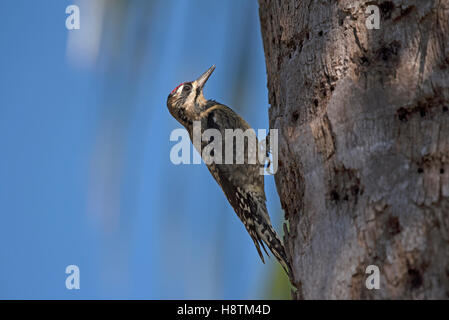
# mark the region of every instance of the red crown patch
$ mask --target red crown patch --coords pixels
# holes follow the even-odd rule
[[[184,84],[185,83],[182,83],[180,84],[171,91],[171,94],[175,92],[178,88]]]

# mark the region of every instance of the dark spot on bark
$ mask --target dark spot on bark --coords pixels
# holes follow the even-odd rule
[[[443,112],[447,112],[448,111],[448,107],[446,106],[443,107]]]
[[[445,171],[444,168],[441,168],[440,170],[440,174],[444,174]]]
[[[390,235],[394,235],[393,236],[401,232],[401,228],[398,217],[390,216],[388,220],[387,221],[387,229]]]
[[[423,282],[423,279],[421,274],[419,270],[413,269],[409,269],[408,272],[409,279],[412,289],[416,289],[422,286]]]
[[[342,26],[344,22],[344,20],[345,19],[341,18],[339,20],[339,25]]]
[[[417,8],[413,5],[412,5],[408,7],[403,10],[401,7],[401,15],[395,18],[394,21],[396,21],[405,17],[411,13],[414,9],[416,9]]]
[[[418,101],[412,105],[402,107],[397,110],[396,114],[401,122],[406,122],[413,116],[419,114],[422,118],[428,116],[434,116],[437,105],[439,107],[443,105],[443,112],[447,111],[447,107],[445,104],[447,100],[442,99],[439,95],[435,95],[434,97],[430,97],[424,98]]]
[[[295,122],[299,119],[299,113],[298,111],[294,111],[292,115],[292,119],[294,123]]]
[[[332,200],[338,202],[340,199],[340,197],[337,191],[336,190],[332,190],[330,195]]]
[[[363,65],[369,65],[369,60],[366,56],[362,56],[361,58],[360,56],[360,64]]]
[[[423,168],[418,168],[417,172],[419,173],[423,173]]]
[[[331,91],[334,91],[335,87],[334,89],[334,86],[331,85],[330,88]]]
[[[401,108],[397,110],[396,114],[398,118],[401,122],[407,122],[408,118],[408,116],[407,118],[408,113],[407,109],[403,107],[401,107]]]
[[[325,82],[323,81],[324,82],[320,82],[320,91],[323,97],[326,97],[327,95],[327,91]]]
[[[322,35],[323,37],[323,31],[319,31],[318,35],[321,37]]]
[[[350,201],[355,204],[357,204],[358,196],[363,193],[363,187],[360,182],[357,171],[350,169],[344,167],[344,166],[340,166],[334,168],[333,172],[330,177],[330,181],[332,181],[332,185],[329,185],[330,194],[330,198],[334,201],[338,201],[342,200],[346,201]]]
[[[425,117],[426,115],[426,109],[425,111],[424,107],[421,107],[420,106],[419,111],[421,117]]]
[[[381,47],[377,52],[377,56],[383,60],[384,61],[388,61],[391,57],[399,55],[398,54],[401,46],[400,42],[396,41],[392,41],[392,42],[386,45]]]
[[[382,2],[379,6],[380,9],[384,18],[387,19],[391,18],[391,14],[394,8],[394,6],[393,2],[389,1]]]
[[[318,99],[314,99],[314,101],[313,102],[316,107],[318,106]]]
[[[284,57],[288,57],[291,59],[295,52],[301,52],[302,50],[304,40],[309,33],[309,31],[306,27],[306,29],[300,32],[294,34],[286,40],[283,40],[279,37],[278,42],[280,45],[281,52],[279,56]]]

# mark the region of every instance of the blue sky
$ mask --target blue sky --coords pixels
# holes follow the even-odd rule
[[[207,299],[265,298],[267,281],[277,264],[271,259],[263,266],[252,242],[218,186],[204,165],[174,165],[169,160],[170,149],[175,143],[169,140],[171,130],[181,127],[167,112],[166,99],[169,92],[181,82],[193,80],[214,63],[217,67],[205,88],[205,95],[228,105],[238,112],[255,128],[268,128],[268,108],[265,66],[256,1],[152,1],[149,7],[145,1],[129,1],[124,8],[103,12],[102,35],[98,55],[91,61],[72,59],[83,53],[69,52],[68,40],[75,32],[82,43],[95,35],[87,20],[93,8],[82,1],[41,1],[5,0],[0,2],[0,149],[0,298],[7,299]],[[276,229],[280,231],[281,211],[272,176],[265,179],[269,210]],[[81,30],[67,30],[65,7],[71,4],[80,5]],[[71,264],[79,266],[81,275],[80,290],[67,290],[65,268]]]

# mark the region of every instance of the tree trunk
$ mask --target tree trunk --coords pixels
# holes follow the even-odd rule
[[[318,299],[410,299],[449,298],[449,0],[367,1],[259,0],[261,25],[268,78],[270,128],[279,129],[279,169],[275,177],[277,188],[289,227],[284,239],[293,266],[294,282],[298,288],[293,298]],[[380,289],[368,290],[365,284],[367,278],[366,269],[369,265],[378,266],[380,271]],[[368,29],[366,23],[372,12],[366,13],[367,7],[374,4],[380,9],[380,29]]]

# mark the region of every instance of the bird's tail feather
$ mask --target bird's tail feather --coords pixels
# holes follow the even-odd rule
[[[283,244],[271,224],[266,207],[262,206],[260,213],[262,218],[258,222],[256,219],[256,227],[257,237],[256,235],[257,242],[259,242],[267,255],[270,256],[265,248],[264,243],[273,254],[286,272],[290,278],[291,272],[291,266],[287,257]],[[259,255],[261,255],[260,248],[259,250]],[[260,247],[257,244],[256,247]]]
[[[263,237],[264,242],[265,242],[270,250],[279,262],[287,274],[289,277],[291,273],[291,267],[288,259],[286,255],[285,249],[281,241],[272,227],[270,226],[268,230],[269,237]]]

